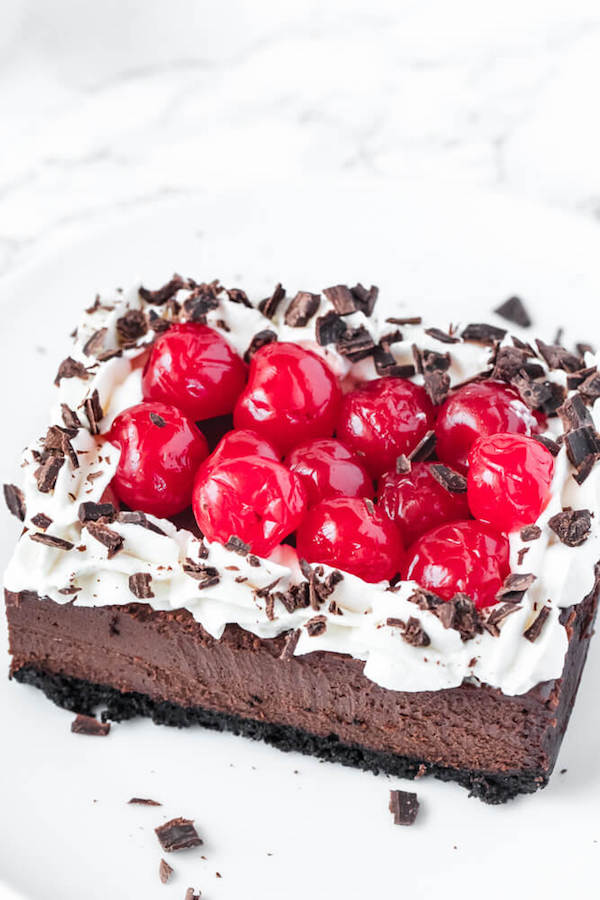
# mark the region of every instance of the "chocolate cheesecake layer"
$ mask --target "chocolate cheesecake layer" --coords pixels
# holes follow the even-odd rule
[[[187,610],[157,611],[144,604],[87,608],[55,603],[32,592],[6,593],[13,677],[38,686],[59,705],[88,714],[96,704],[105,704],[107,718],[120,719],[139,714],[150,715],[157,722],[184,726],[196,723],[261,738],[286,750],[295,749],[363,768],[411,777],[429,771],[441,778],[457,780],[487,802],[502,802],[518,793],[534,791],[548,781],[570,713],[585,659],[598,597],[598,581],[593,592],[565,618],[569,634],[569,647],[562,678],[539,685],[524,695],[508,696],[494,688],[466,683],[454,689],[414,692],[390,691],[363,677],[363,662],[345,655],[321,651],[297,657],[281,658],[287,635],[265,641],[231,624],[219,641],[209,636]]]

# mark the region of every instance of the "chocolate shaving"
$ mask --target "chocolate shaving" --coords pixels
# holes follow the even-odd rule
[[[225,549],[237,553],[238,555],[245,556],[249,553],[250,545],[241,540],[240,538],[232,534],[225,545]]]
[[[153,331],[156,334],[162,334],[169,330],[169,329],[173,323],[168,319],[157,314],[153,309],[148,312],[148,323],[149,329]]]
[[[523,527],[520,532],[520,536],[523,541],[527,542],[539,539],[541,537],[542,531],[540,527],[534,524]]]
[[[140,511],[120,511],[117,515],[117,522],[124,524],[129,524],[138,525],[147,529],[161,536],[165,536],[166,534],[162,529],[147,518],[146,514]]]
[[[583,360],[578,356],[570,352],[563,347],[557,344],[548,345],[538,338],[536,342],[540,354],[548,365],[550,369],[562,369],[568,372],[575,372],[583,367]]]
[[[249,299],[244,291],[238,288],[234,288],[226,291],[230,301],[236,303],[243,305],[248,308],[252,309],[253,306]]]
[[[263,300],[258,304],[258,308],[263,315],[267,318],[272,319],[276,312],[280,304],[286,296],[286,291],[279,282],[270,297]]]
[[[124,315],[117,319],[116,326],[117,333],[121,343],[125,346],[129,346],[135,343],[148,332],[148,322],[145,313],[139,309],[132,309],[127,311]]]
[[[160,428],[165,427],[166,423],[164,418],[155,412],[151,412],[149,417],[153,424]]]
[[[185,895],[184,900],[200,900],[201,892],[196,893],[193,887],[189,887],[186,891]]]
[[[318,317],[315,324],[316,338],[318,343],[323,346],[338,342],[345,335],[347,328],[346,324],[339,315],[331,311],[322,316]]]
[[[431,430],[427,432],[410,453],[408,457],[411,462],[419,462],[428,459],[432,454],[435,448],[436,439],[434,430]]]
[[[290,660],[293,656],[301,633],[299,629],[289,632],[286,637],[284,645],[279,658],[282,660]]]
[[[338,353],[353,362],[357,362],[369,356],[373,355],[376,346],[371,333],[363,326],[353,329],[346,328],[344,334],[340,336],[336,343],[336,349]]]
[[[440,463],[434,463],[429,467],[428,471],[437,482],[449,493],[465,493],[467,490],[467,479],[463,475],[448,467]]]
[[[84,355],[89,356],[97,356],[103,350],[104,344],[108,329],[105,327],[94,332],[85,344],[83,350]]]
[[[193,820],[186,819],[182,817],[178,817],[171,820],[154,829],[162,848],[166,852],[172,852],[191,848],[202,845],[203,843],[196,830]]]
[[[577,386],[579,391],[586,401],[593,402],[600,397],[600,372],[595,370]]]
[[[524,637],[532,643],[539,637],[545,623],[550,613],[549,607],[544,606],[535,620],[524,633]]]
[[[73,549],[74,544],[71,542],[53,535],[35,532],[29,534],[30,540],[43,544],[52,548],[68,551]]]
[[[536,380],[525,373],[521,372],[512,378],[511,382],[517,389],[526,405],[535,410],[539,410],[549,415],[555,414],[564,402],[566,394],[564,387],[548,380]]]
[[[104,362],[114,358],[120,357],[124,354],[121,348],[114,348],[104,351],[97,356],[97,360],[100,362]]]
[[[138,572],[131,575],[128,581],[129,589],[133,595],[142,600],[153,598],[155,595],[151,589],[152,577],[149,573]]]
[[[26,507],[25,498],[22,490],[14,484],[4,484],[3,487],[5,502],[10,513],[19,519],[20,521],[24,521],[26,516]]]
[[[528,573],[512,573],[507,576],[502,586],[496,595],[496,601],[517,602],[521,600],[524,594],[536,580],[536,576]]]
[[[419,620],[415,617],[411,617],[406,621],[396,618],[388,618],[385,623],[390,627],[398,627],[402,634],[403,639],[410,645],[416,647],[425,647],[430,645],[430,638],[424,630]]]
[[[294,327],[303,327],[307,325],[309,321],[316,313],[320,304],[320,295],[304,291],[299,291],[290,303],[285,313],[284,322],[287,326]]]
[[[388,323],[401,326],[412,325],[420,325],[422,322],[422,317],[418,316],[414,317],[389,317],[385,319],[385,322]]]
[[[419,808],[419,801],[416,793],[399,790],[391,790],[390,794],[389,809],[394,818],[394,825],[410,826],[415,822]]]
[[[96,388],[90,397],[87,398],[84,403],[84,408],[89,424],[89,430],[92,435],[97,435],[100,431],[99,424],[104,414],[100,403],[98,390]]]
[[[581,368],[574,372],[567,373],[566,380],[567,386],[567,390],[571,391],[576,389],[586,381],[591,376],[595,376],[597,373],[597,367]],[[587,402],[588,398],[584,398]]]
[[[162,884],[166,884],[174,870],[162,857],[159,864],[159,878]]]
[[[430,611],[435,611],[441,606],[445,604],[442,598],[430,591],[428,591],[422,588],[417,588],[412,595],[408,598],[409,602],[415,603],[420,609]]]
[[[516,296],[512,296],[505,301],[493,311],[499,316],[515,324],[525,328],[530,327],[532,323],[529,315],[521,299]]]
[[[179,275],[175,274],[172,279],[160,288],[156,290],[149,290],[142,286],[139,290],[139,294],[143,300],[152,305],[162,305],[173,297],[181,289],[185,288],[185,283]]]
[[[85,526],[93,537],[106,547],[108,551],[107,555],[109,559],[113,557],[122,549],[124,541],[123,537],[117,532],[102,523],[93,521],[85,522]]]
[[[460,342],[459,338],[449,333],[435,327],[425,329],[426,334],[442,343],[451,344],[455,344]]]
[[[99,721],[92,716],[78,714],[71,724],[71,733],[93,736],[108,736],[111,726],[109,722],[105,722]]]
[[[68,357],[61,362],[56,376],[54,382],[56,386],[60,386],[60,381],[64,378],[70,378],[77,377],[85,380],[88,379],[89,375],[88,371],[82,363],[75,360],[71,357]]]
[[[360,308],[356,298],[347,285],[338,285],[323,289],[323,293],[332,304],[337,315],[344,316],[354,313]]]
[[[183,310],[190,321],[205,324],[208,312],[218,309],[219,305],[219,295],[222,290],[217,282],[212,282],[195,285],[191,293],[186,299],[183,304]]]
[[[511,614],[521,608],[517,603],[511,602],[507,602],[493,606],[484,621],[484,627],[492,636],[497,637],[500,635],[500,629],[498,626]]]
[[[327,619],[325,615],[317,615],[308,620],[305,625],[308,635],[312,637],[314,636],[318,636],[324,633],[327,627]]]
[[[377,374],[381,376],[394,376],[402,378],[410,378],[414,376],[416,370],[414,365],[397,363],[395,358],[388,348],[388,345],[383,345],[381,341],[373,350],[373,360]]]
[[[545,373],[543,368],[539,363],[530,361],[534,351],[530,348],[504,346],[498,348],[495,355],[494,368],[492,374],[492,378],[506,381],[511,383],[515,377],[520,375],[531,378],[543,377]]]
[[[402,475],[410,473],[412,468],[411,461],[403,454],[396,458],[395,470],[397,474]]]
[[[379,292],[379,288],[372,284],[368,290],[361,283],[357,283],[354,287],[349,288],[356,302],[358,308],[366,317],[370,317],[372,313],[378,297]]]
[[[54,489],[59,472],[64,463],[64,457],[55,455],[51,455],[45,460],[35,472],[35,477],[39,492],[47,493]]]
[[[464,328],[461,337],[466,341],[470,341],[493,345],[497,342],[501,341],[506,335],[506,330],[486,323],[471,323]]]
[[[572,464],[577,468],[590,459],[595,460],[600,452],[600,438],[592,425],[586,425],[567,432],[564,439],[568,457]]]
[[[435,608],[435,612],[445,628],[451,628],[458,631],[463,641],[471,639],[482,631],[481,616],[471,598],[463,593],[456,593],[452,599]]]
[[[81,426],[81,422],[77,414],[65,403],[61,403],[61,414],[65,427],[72,430],[78,430]]]
[[[31,520],[34,525],[41,530],[44,531],[49,527],[53,520],[48,516],[41,512],[33,516]]]
[[[524,563],[523,562],[525,555],[529,552],[530,548],[528,547],[523,547],[518,551],[517,556],[517,561],[519,566],[520,566]]]
[[[189,576],[199,582],[198,586],[200,590],[213,586],[219,583],[220,577],[216,568],[199,563],[187,558],[183,566],[184,572]]]
[[[54,425],[49,427],[44,442],[44,455],[47,451],[50,455],[68,456],[74,469],[79,468],[79,461],[76,453],[71,443],[70,437],[76,434],[76,430],[62,428],[59,426]]]
[[[263,347],[278,340],[277,334],[273,331],[268,329],[265,329],[255,334],[243,356],[245,362],[249,363],[255,353]]]
[[[417,370],[421,374],[430,374],[436,372],[445,372],[450,368],[451,361],[449,353],[442,353],[426,348],[421,348],[413,343],[412,350]]]
[[[574,547],[579,546],[587,540],[591,531],[591,512],[587,509],[574,510],[571,508],[567,508],[549,519],[548,523],[550,527],[559,538],[562,543],[570,547]]]
[[[102,519],[113,521],[116,515],[116,510],[112,503],[97,503],[90,501],[80,503],[78,510],[78,518],[80,522],[85,523]]]
[[[437,406],[441,405],[447,398],[450,390],[450,378],[447,372],[436,371],[424,374],[424,387],[432,403]]]
[[[545,447],[552,455],[552,456],[556,457],[560,451],[560,446],[557,442],[546,436],[542,435],[532,435],[532,438]]]
[[[148,798],[132,797],[128,802],[129,805],[157,806],[161,806],[163,804],[158,801]]]

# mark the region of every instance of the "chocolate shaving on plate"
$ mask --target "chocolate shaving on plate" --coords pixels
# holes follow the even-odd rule
[[[107,548],[109,559],[113,557],[122,549],[124,541],[123,537],[117,532],[100,522],[88,521],[84,525],[92,536]]]
[[[249,363],[256,352],[265,346],[278,340],[277,334],[273,331],[269,329],[264,329],[254,335],[243,357],[245,362]]]
[[[153,598],[155,595],[151,588],[152,582],[152,576],[148,573],[139,572],[129,576],[128,583],[129,589],[134,596],[141,600]]]
[[[159,806],[163,805],[162,803],[149,798],[132,797],[128,802],[129,805]]]
[[[112,503],[99,503],[87,501],[80,504],[78,511],[78,518],[80,522],[85,523],[92,521],[97,521],[102,518],[113,522],[116,515],[116,510]]]
[[[589,510],[585,509],[573,510],[575,509],[567,508],[549,519],[548,523],[550,527],[559,538],[562,543],[570,547],[574,547],[579,546],[587,540],[591,531],[591,514]]]
[[[419,803],[417,793],[398,790],[390,790],[389,809],[394,818],[394,824],[398,825],[409,826],[415,822],[419,808]]]
[[[517,296],[512,296],[505,301],[493,311],[498,315],[508,321],[525,328],[530,327],[532,323],[531,319],[521,299]]]
[[[24,494],[20,488],[13,484],[4,484],[3,487],[5,502],[10,513],[16,517],[21,521],[24,521],[26,516],[26,506]]]
[[[524,637],[531,642],[535,642],[540,635],[546,621],[550,613],[549,607],[543,606],[537,617],[534,621],[524,633]]]
[[[78,714],[71,724],[71,733],[93,736],[107,736],[110,731],[111,726],[109,722],[103,722],[98,720],[92,716]]]
[[[71,357],[66,357],[60,364],[54,382],[56,386],[60,386],[60,381],[64,378],[70,378],[77,377],[85,380],[89,378],[89,374],[86,368],[82,363],[75,360]]]
[[[267,318],[272,319],[276,312],[280,304],[286,296],[286,291],[279,282],[270,297],[263,300],[258,304],[258,308],[263,315]]]
[[[30,539],[35,542],[43,544],[54,549],[58,549],[66,551],[72,550],[75,545],[71,542],[53,535],[50,535],[43,533],[34,532],[29,534]]]
[[[170,877],[174,870],[162,857],[159,864],[159,878],[162,884],[167,883]]]
[[[41,512],[32,517],[31,522],[38,528],[43,531],[44,531],[49,527],[53,520],[48,516]]]
[[[429,467],[429,471],[433,478],[449,493],[465,493],[467,490],[467,481],[466,477],[447,466],[440,463],[434,463]]]
[[[156,290],[149,290],[143,286],[139,288],[139,293],[143,300],[152,305],[161,305],[169,300],[181,289],[185,287],[185,282],[180,276],[175,274],[172,279],[160,288]]]
[[[191,848],[202,845],[203,841],[199,836],[194,825],[194,821],[181,817],[177,817],[155,828],[155,832],[162,847],[165,852],[172,852]]]
[[[316,313],[320,304],[320,295],[311,293],[306,291],[299,291],[291,301],[284,315],[284,322],[287,326],[294,327],[304,327]]]

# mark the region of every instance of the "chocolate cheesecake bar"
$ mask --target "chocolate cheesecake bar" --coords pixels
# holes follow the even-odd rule
[[[94,302],[78,328],[71,353],[57,369],[57,398],[47,433],[25,451],[21,484],[4,485],[7,507],[24,525],[4,581],[13,679],[40,687],[56,704],[87,715],[100,706],[109,721],[148,714],[156,723],[229,730],[348,765],[410,777],[428,774],[460,783],[486,802],[498,803],[545,786],[553,769],[584,665],[600,591],[598,503],[598,359],[590,347],[567,348],[527,339],[528,317],[515,299],[503,308],[518,334],[497,325],[469,324],[449,329],[434,328],[377,300],[377,288],[339,286],[289,297],[281,286],[255,306],[243,291],[176,277],[157,291],[141,287]]]

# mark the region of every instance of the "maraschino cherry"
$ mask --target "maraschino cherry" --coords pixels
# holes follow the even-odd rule
[[[436,452],[440,460],[461,472],[466,474],[469,452],[474,442],[480,437],[502,432],[527,435],[535,434],[544,426],[522,400],[516,390],[503,382],[490,380],[465,385],[450,396],[443,405],[438,416],[436,426]]]
[[[197,426],[176,407],[159,402],[144,402],[125,410],[115,419],[107,436],[108,441],[121,449],[121,456],[111,484],[119,498],[130,508],[163,517],[174,515],[190,505],[195,472],[208,453],[207,442]]]
[[[249,456],[257,456],[280,461],[279,453],[271,442],[260,436],[257,432],[247,429],[241,429],[228,431],[221,439],[212,453],[202,465],[207,466],[216,465],[226,459],[232,459]]]
[[[398,456],[402,454],[409,455],[429,429],[433,428],[435,420],[435,410],[423,387],[401,378],[387,376],[366,383],[344,396],[337,429],[337,437],[353,450],[362,455],[372,476],[377,477],[393,467]]]
[[[272,442],[284,453],[299,443],[313,438],[328,437],[333,434],[341,399],[341,392],[334,374],[323,359],[316,354],[293,343],[275,342],[261,348],[252,358],[247,386],[239,398],[234,411],[234,427],[253,429]]]
[[[436,526],[449,521],[469,518],[469,510],[466,493],[450,493],[431,475],[433,462],[418,462],[413,464],[409,473],[399,474],[394,470],[386,473],[379,479],[378,490],[379,504],[400,529],[403,536],[405,545],[409,545],[422,535]]]
[[[333,496],[362,497],[372,498],[374,492],[373,484],[360,459],[340,441],[333,439],[319,439],[306,442],[293,449],[285,461],[289,468],[302,478],[307,492],[309,506],[314,506],[322,500]]]
[[[326,564],[343,570],[372,583],[392,578],[402,567],[404,552],[399,531],[382,511],[365,499],[337,497],[324,500],[308,512],[297,532],[297,549],[299,557],[313,563]]]
[[[246,365],[224,338],[216,331],[207,326],[197,323],[190,322],[174,325],[165,333],[159,336],[154,343],[143,373],[142,383],[144,400],[157,400],[176,405],[191,419],[198,421],[231,413],[238,397],[244,388],[247,372]]]
[[[532,438],[521,435],[507,434],[497,434],[476,440],[469,454],[468,499],[472,513],[478,519],[491,524],[500,531],[511,532],[535,521],[547,505],[551,495],[551,486],[554,468],[554,460],[550,452],[540,443]]]
[[[457,521],[439,526],[418,539],[409,550],[404,575],[407,580],[414,580],[422,587],[433,592],[447,601],[456,593],[461,592],[468,594],[480,609],[496,602],[496,596],[509,572],[509,543],[506,537],[482,523],[473,521]]]
[[[254,455],[241,458],[222,459],[217,465],[202,466],[198,472],[193,491],[193,510],[199,527],[209,541],[217,541],[225,545],[232,535],[248,544],[253,553],[263,557],[268,556],[283,539],[297,528],[306,510],[306,493],[301,479],[278,461]]]

